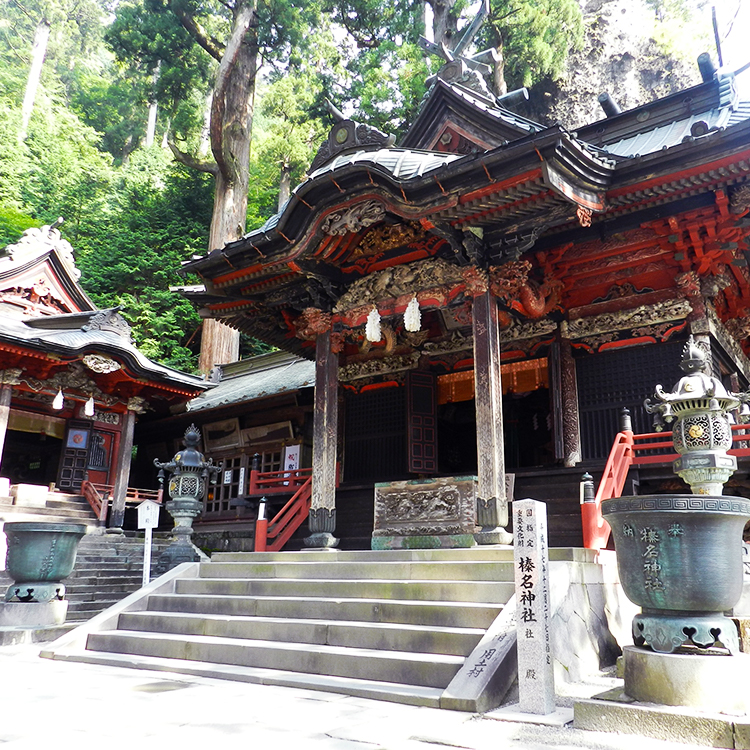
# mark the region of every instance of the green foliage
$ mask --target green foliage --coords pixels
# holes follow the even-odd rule
[[[31,227],[38,226],[41,224],[28,215],[10,206],[4,206],[0,205],[0,248],[4,248],[9,244],[17,242],[25,230]]]
[[[556,78],[562,73],[569,50],[581,45],[583,33],[583,22],[579,3],[575,0],[491,0],[491,10],[489,19],[478,36],[478,45],[501,47],[505,62],[505,76],[510,88],[530,85],[544,77]]]
[[[420,103],[426,91],[426,80],[430,73],[421,50],[417,45],[409,43],[396,44],[387,40],[376,48],[362,51],[358,57],[350,63],[349,69],[353,76],[350,92],[357,110],[356,118],[385,132],[401,136],[417,114]]]
[[[127,164],[119,170],[116,188],[110,199],[105,223],[92,218],[82,229],[78,244],[78,265],[82,272],[81,283],[97,304],[105,307],[121,305],[123,314],[133,326],[135,342],[145,355],[179,369],[195,369],[197,351],[195,338],[192,350],[186,344],[201,322],[192,304],[179,294],[170,292],[168,287],[185,283],[178,273],[182,261],[205,249],[211,209],[211,183],[205,174],[191,172],[173,163],[170,156],[158,147],[135,151]]]

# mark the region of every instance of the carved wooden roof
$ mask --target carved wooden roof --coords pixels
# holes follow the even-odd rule
[[[750,232],[750,108],[737,101],[731,79],[717,74],[714,81],[570,133],[558,125],[537,131],[534,124],[505,121],[502,126],[517,133],[508,143],[493,145],[500,127],[486,128],[487,150],[463,155],[399,148],[350,151],[333,158],[298,186],[285,207],[262,228],[186,266],[204,279],[205,289],[187,292],[212,315],[280,347],[311,357],[314,345],[302,312],[315,307],[352,335],[375,302],[382,316],[397,318],[415,293],[431,327],[431,338],[447,335],[445,320],[429,311],[462,306],[484,273],[509,315],[508,322],[541,319],[550,314],[571,319],[614,306],[622,310],[674,296],[711,298],[722,321],[744,316],[750,305],[745,239]],[[436,90],[446,112],[456,93],[439,82]],[[631,144],[639,144],[639,155],[626,154]],[[429,136],[425,125],[415,143]],[[481,117],[493,117],[489,103]]]

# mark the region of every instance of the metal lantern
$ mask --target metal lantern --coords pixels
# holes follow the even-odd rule
[[[646,400],[645,407],[648,412],[656,415],[655,426],[658,432],[666,424],[672,424],[672,437],[675,450],[679,455],[673,465],[674,471],[690,486],[693,493],[703,495],[720,495],[724,484],[737,468],[736,458],[726,453],[733,443],[729,412],[739,406],[746,394],[730,394],[718,379],[707,374],[708,364],[706,352],[691,337],[685,346],[680,366],[685,374],[670,393],[657,386],[655,392],[655,401]]]
[[[160,556],[157,568],[158,572],[163,573],[180,563],[200,560],[200,554],[190,540],[193,530],[191,521],[201,513],[207,481],[216,482],[216,476],[220,469],[210,458],[207,462],[204,456],[198,449],[200,442],[200,433],[194,424],[189,426],[184,435],[184,449],[176,454],[170,462],[161,462],[156,458],[153,463],[159,470],[158,476],[160,484],[164,483],[165,473],[169,473],[167,488],[170,499],[164,505],[175,521],[174,532],[176,539]]]
[[[684,350],[681,368],[685,374],[670,393],[657,386],[654,399],[645,401],[646,410],[655,415],[656,430],[672,424],[674,448],[680,456],[672,464],[676,473],[690,485],[693,494],[668,494],[613,498],[602,503],[602,512],[613,530],[620,579],[627,597],[643,609],[633,620],[633,638],[636,646],[647,646],[658,652],[670,653],[685,647],[704,649],[719,645],[733,654],[739,650],[736,626],[724,613],[736,604],[742,592],[742,533],[750,514],[750,500],[722,495],[723,485],[736,469],[736,458],[726,453],[732,443],[729,411],[748,401],[749,394],[730,394],[719,380],[708,374],[707,354],[691,337]]]

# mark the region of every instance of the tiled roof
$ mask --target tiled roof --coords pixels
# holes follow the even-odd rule
[[[199,378],[152,361],[145,356],[127,339],[115,332],[106,330],[84,330],[80,327],[71,327],[70,323],[73,318],[85,324],[88,320],[101,311],[71,315],[51,316],[46,318],[25,320],[7,316],[0,316],[0,340],[42,351],[48,354],[57,353],[73,354],[102,351],[114,356],[127,357],[143,374],[156,380],[168,381],[197,389],[208,387],[206,382]],[[61,319],[59,327],[54,327],[54,322],[56,317]]]
[[[213,388],[189,402],[187,406],[188,411],[197,411],[227,406],[281,393],[295,391],[301,388],[314,386],[315,378],[315,363],[284,352],[276,352],[260,356],[224,367],[221,381]],[[234,369],[240,370],[235,374],[231,374]]]
[[[624,157],[630,157],[641,156],[674,146],[694,137],[690,129],[697,123],[704,122],[709,133],[731,126],[750,118],[750,102],[741,102],[736,109],[723,107],[704,112],[682,119],[676,120],[670,123],[605,146],[604,150],[613,155]]]

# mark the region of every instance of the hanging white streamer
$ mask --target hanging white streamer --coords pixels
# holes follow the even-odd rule
[[[376,307],[373,308],[368,315],[365,331],[365,335],[368,341],[373,342],[377,342],[381,340],[382,336],[380,315]]]
[[[61,389],[59,389],[57,394],[54,398],[52,405],[53,410],[62,410],[64,407],[64,397],[63,393]]]
[[[85,403],[84,408],[84,415],[90,417],[94,416],[95,412],[95,403],[92,395]]]
[[[421,326],[421,314],[417,298],[414,296],[409,303],[404,313],[404,326],[407,331],[412,332],[416,332],[420,330]]]

